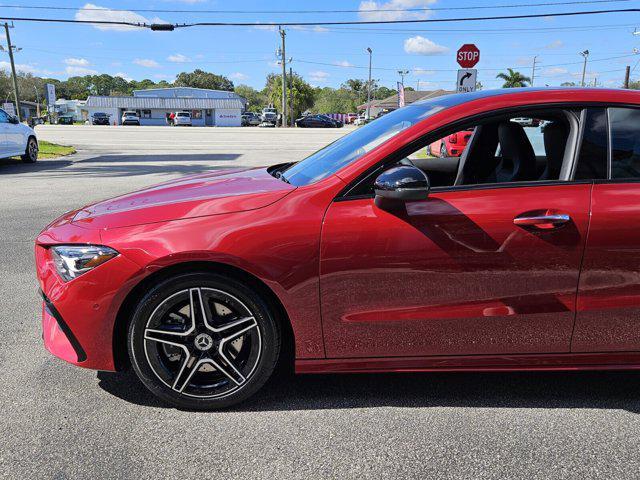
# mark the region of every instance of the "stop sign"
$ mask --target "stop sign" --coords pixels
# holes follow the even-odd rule
[[[480,56],[480,52],[478,48],[473,44],[464,44],[457,52],[457,56],[456,58],[459,65],[463,68],[472,68],[479,62]]]

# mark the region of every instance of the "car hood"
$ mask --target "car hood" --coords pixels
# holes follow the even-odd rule
[[[95,228],[113,228],[242,211],[261,208],[277,201],[296,188],[270,175],[266,168],[226,170],[186,177],[156,185],[145,189],[86,206],[78,211],[71,222],[83,226]]]

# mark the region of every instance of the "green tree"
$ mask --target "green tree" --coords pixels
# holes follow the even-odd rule
[[[248,103],[248,111],[259,112],[264,107],[268,104],[268,100],[265,95],[261,92],[249,86],[245,85],[237,85],[234,90],[237,94],[246,99]]]
[[[495,77],[504,81],[502,88],[508,88],[527,87],[531,81],[531,79],[516,71],[508,67],[507,73],[500,73]]]
[[[287,97],[287,103],[289,102],[290,94],[293,93],[293,98],[294,116],[297,118],[314,104],[314,89],[297,73],[293,72],[293,76],[287,76],[288,87],[286,91]],[[268,101],[280,110],[282,91],[282,76],[272,73],[267,76],[265,89],[263,91]]]
[[[208,89],[233,91],[234,87],[233,82],[224,76],[204,71],[200,69],[197,69],[192,72],[181,72],[176,78],[174,85],[178,86],[199,88]]]
[[[629,89],[640,90],[640,81],[631,81],[629,84]]]
[[[397,92],[396,90],[383,86],[382,86],[374,90],[375,95],[372,94],[372,98],[379,99],[384,99],[396,94]]]
[[[325,87],[316,91],[316,96],[314,104],[312,108],[314,112],[327,114],[330,113],[349,113],[357,111],[358,99],[353,95],[353,91],[343,87],[344,88],[334,89],[330,87]]]

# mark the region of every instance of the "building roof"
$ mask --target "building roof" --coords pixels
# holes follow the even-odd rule
[[[111,108],[134,109],[165,109],[169,110],[192,109],[243,109],[243,104],[241,100],[237,98],[173,98],[151,97],[113,96],[89,96],[84,107],[91,108]]]
[[[441,89],[430,91],[421,91],[405,90],[405,105],[408,105],[417,101],[454,93],[455,92]],[[398,95],[397,93],[384,99],[371,101],[371,108],[394,109],[398,107]],[[367,104],[366,103],[357,107],[359,110],[363,110],[367,108]]]

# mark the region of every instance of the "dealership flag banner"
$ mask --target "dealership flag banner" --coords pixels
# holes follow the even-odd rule
[[[400,82],[397,83],[398,89],[398,107],[400,108],[405,106],[405,96],[404,85]]]

